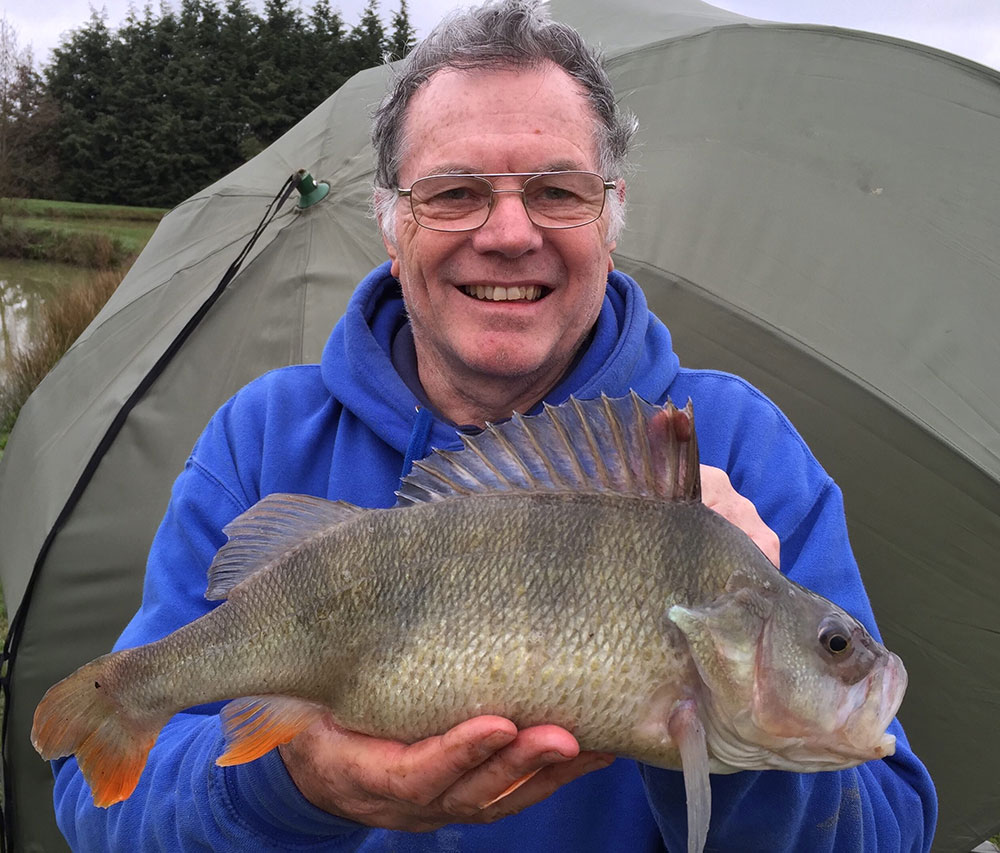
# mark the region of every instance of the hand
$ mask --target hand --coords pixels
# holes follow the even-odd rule
[[[780,567],[780,539],[761,519],[753,503],[735,491],[726,472],[721,469],[701,464],[702,499],[706,506],[718,513],[745,532],[776,567]]]
[[[408,831],[430,831],[450,823],[487,823],[515,813],[549,796],[564,784],[588,772],[609,765],[615,756],[602,753],[581,752],[575,739],[567,730],[551,725],[540,725],[519,731],[511,721],[497,716],[478,716],[439,735],[409,745],[343,730],[329,718],[312,726],[278,749],[298,790],[313,804],[328,812],[369,826]]]

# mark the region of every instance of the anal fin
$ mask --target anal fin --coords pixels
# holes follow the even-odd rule
[[[324,705],[297,698],[279,695],[268,695],[242,698],[229,702],[221,711],[226,749],[215,762],[221,767],[247,763],[262,756],[280,744],[288,742],[314,722],[328,715],[329,711]]]

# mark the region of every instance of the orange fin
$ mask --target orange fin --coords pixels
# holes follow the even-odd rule
[[[107,655],[84,666],[49,689],[35,710],[31,736],[32,744],[44,759],[49,760],[74,754],[82,773],[90,788],[96,806],[106,807],[128,798],[137,785],[149,752],[169,714],[160,719],[136,719],[118,701],[112,685],[113,679],[106,676]]]
[[[279,695],[269,695],[241,698],[229,702],[222,710],[221,715],[227,750],[215,761],[218,766],[228,766],[247,763],[260,757],[278,745],[287,742],[314,722],[328,715],[329,711],[325,706],[302,699]]]
[[[518,779],[497,796],[479,807],[484,810],[508,796],[533,778],[542,768],[539,768]]]

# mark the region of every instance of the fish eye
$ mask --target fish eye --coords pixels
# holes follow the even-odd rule
[[[851,640],[850,631],[839,620],[827,619],[821,624],[818,638],[820,643],[826,651],[836,656],[842,656],[851,649]]]

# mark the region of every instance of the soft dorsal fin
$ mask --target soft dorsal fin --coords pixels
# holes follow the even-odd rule
[[[208,600],[225,599],[238,583],[266,567],[293,549],[351,518],[362,509],[342,501],[331,501],[307,495],[277,493],[266,496],[223,528],[229,540],[217,553],[208,570],[208,588],[205,595]]]
[[[560,406],[545,405],[543,412],[534,416],[515,415],[504,424],[490,424],[477,436],[462,435],[463,449],[456,451],[435,450],[429,457],[417,462],[397,493],[399,507],[463,495],[517,491],[600,491],[653,496],[680,501],[701,500],[700,473],[691,402],[681,411],[669,401],[662,407],[649,404],[632,392],[621,398],[602,397],[585,401],[572,398]]]

